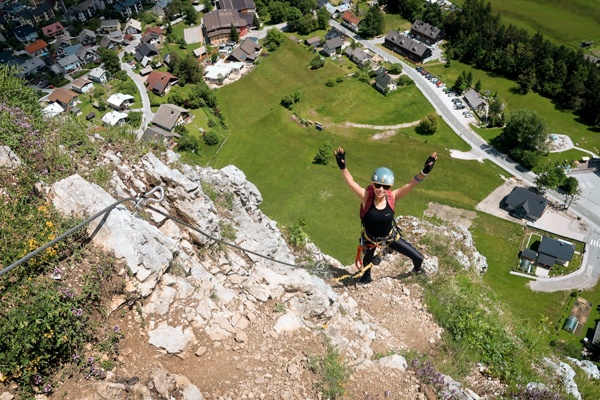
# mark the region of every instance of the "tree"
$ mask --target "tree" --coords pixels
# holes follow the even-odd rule
[[[211,0],[202,0],[202,3],[204,6],[203,12],[206,13],[212,11],[213,7],[213,1]]]
[[[437,131],[438,125],[438,116],[435,114],[430,114],[423,118],[417,127],[418,133],[429,135],[433,134]]]
[[[220,140],[219,141],[219,137],[216,132],[211,130],[205,134],[204,133],[203,139],[204,143],[210,146],[214,146],[218,144]]]
[[[385,26],[384,17],[379,7],[375,6],[369,8],[362,22],[359,26],[359,34],[364,37],[373,37],[382,34]]]
[[[129,112],[128,115],[128,122],[131,126],[135,128],[139,128],[141,124],[142,118],[142,113],[140,112]]]
[[[325,64],[325,59],[319,55],[316,55],[310,62],[310,68],[314,70],[318,69],[324,66]]]
[[[319,148],[317,153],[313,159],[313,164],[327,165],[331,159],[334,150],[332,143],[326,140]]]
[[[117,72],[121,70],[119,57],[117,53],[113,50],[106,48],[101,47],[98,51],[104,65],[104,69],[112,75],[116,74]]]
[[[396,75],[402,73],[402,68],[401,64],[395,63],[391,65],[389,69],[389,73],[392,74]]]
[[[265,47],[270,51],[274,51],[283,43],[284,37],[283,33],[276,28],[272,28],[267,31],[265,42]]]
[[[567,178],[564,171],[562,167],[548,163],[544,165],[538,166],[533,170],[538,174],[534,181],[535,184],[539,191],[543,191],[546,189],[556,189],[564,184]]]
[[[199,153],[200,148],[201,144],[199,139],[196,135],[189,133],[186,129],[183,133],[178,140],[178,147],[177,147],[179,151],[185,151],[195,153]],[[182,124],[175,127],[181,127],[185,128]]]
[[[239,33],[237,29],[232,22],[230,25],[230,38],[231,42],[237,43],[238,42],[240,37]]]
[[[317,30],[318,28],[318,22],[316,18],[311,14],[305,14],[300,21],[298,29],[298,33],[302,35],[307,35],[312,32]]]
[[[253,19],[252,26],[256,29],[260,29],[261,25],[260,21],[256,13],[255,12]]]
[[[183,79],[187,83],[195,84],[202,80],[203,74],[203,68],[200,62],[189,52],[184,59],[176,53],[172,53],[170,67],[173,74],[181,80]]]
[[[510,113],[505,127],[502,134],[506,143],[511,144],[511,148],[520,147],[529,150],[545,150],[546,142],[548,138],[547,125],[545,119],[532,110],[517,110]]]
[[[330,17],[330,15],[328,11],[327,11],[325,7],[322,7],[318,9],[317,13],[318,29],[322,29],[323,30],[327,28]]]
[[[399,13],[406,19],[410,21],[416,20],[421,13],[424,5],[424,2],[420,0],[395,0],[398,4]],[[390,6],[390,1],[388,0],[388,6]]]
[[[294,7],[289,7],[286,11],[286,17],[285,19],[287,23],[289,31],[294,32],[298,31],[300,26],[301,21],[303,17],[302,12],[298,8]]]
[[[198,13],[192,5],[188,3],[183,6],[182,10],[184,15],[185,15],[185,19],[188,24],[192,25],[196,24],[198,17]]]
[[[481,81],[479,78],[474,87],[474,89],[475,91],[479,93],[481,92],[482,84],[481,85]]]
[[[285,21],[286,16],[286,12],[285,5],[280,1],[275,1],[270,4],[268,8],[270,17],[270,24],[277,24]]]
[[[569,208],[573,201],[577,201],[577,200],[581,194],[581,189],[579,188],[579,184],[577,179],[573,177],[568,177],[560,188],[564,191],[565,201],[565,208]]]

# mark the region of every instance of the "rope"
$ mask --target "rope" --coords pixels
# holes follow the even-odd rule
[[[160,203],[164,198],[164,188],[157,186],[147,192],[143,193],[136,197],[132,197],[120,200],[110,205],[46,244],[23,257],[4,269],[0,271],[0,277],[52,246],[58,242],[66,238],[88,224],[95,219],[111,211],[119,205],[128,201],[135,201],[135,216],[142,207],[150,209],[155,212],[201,234],[214,241],[260,257],[268,260],[294,268],[309,270],[314,273],[327,275],[331,273],[325,263],[318,263],[314,266],[303,266],[290,263],[246,249],[242,247],[211,236],[197,228],[185,222],[145,203],[150,202]],[[158,191],[160,195],[159,199],[148,197]]]

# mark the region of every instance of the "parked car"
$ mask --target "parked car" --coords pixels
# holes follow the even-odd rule
[[[473,115],[470,113],[466,113],[465,116],[465,118],[471,118]]]
[[[456,103],[462,103],[461,99],[457,98],[455,98],[451,100],[453,101],[451,102]]]
[[[437,78],[432,78],[431,81],[432,83],[436,83],[440,80]]]
[[[417,68],[416,66],[416,71],[419,72],[423,70],[423,67],[419,66]]]

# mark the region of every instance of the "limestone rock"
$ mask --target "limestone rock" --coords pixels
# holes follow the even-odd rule
[[[196,340],[191,328],[187,328],[184,332],[182,326],[172,327],[163,322],[155,329],[148,331],[149,339],[149,343],[156,347],[165,349],[169,353],[178,353],[184,350],[186,346]]]

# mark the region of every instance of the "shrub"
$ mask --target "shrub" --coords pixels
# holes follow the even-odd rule
[[[324,66],[325,64],[325,59],[319,55],[316,56],[316,57],[311,60],[309,64],[311,69],[315,70],[320,68]]]
[[[334,150],[331,142],[327,141],[321,145],[317,153],[313,159],[313,163],[316,164],[327,165],[331,159]]]
[[[218,135],[213,131],[208,131],[203,137],[203,139],[204,143],[210,146],[213,146],[218,144],[220,140],[219,139]]]
[[[325,84],[327,87],[331,87],[335,86],[335,81],[332,79],[328,79],[330,80],[327,80]]]

